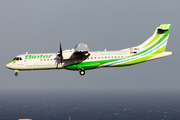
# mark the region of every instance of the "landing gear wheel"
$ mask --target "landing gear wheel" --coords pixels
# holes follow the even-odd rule
[[[79,72],[81,76],[82,74],[82,77],[85,73],[85,71],[80,69]]]
[[[15,76],[18,76],[18,72],[15,72]]]

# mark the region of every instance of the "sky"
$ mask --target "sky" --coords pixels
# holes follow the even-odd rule
[[[179,62],[180,58],[179,47],[180,41],[179,39],[180,17],[179,13],[180,9],[179,5],[180,1],[176,0],[167,1],[167,0],[117,0],[0,0],[0,53],[1,57],[0,64],[0,90],[13,90],[18,89],[22,90],[41,89],[76,90],[176,90],[180,91],[180,73],[179,75],[180,67]],[[5,65],[15,57],[16,55],[28,53],[50,53],[59,51],[59,43],[61,42],[63,50],[67,49],[74,48],[77,43],[84,43],[88,45],[90,51],[117,50],[123,49],[139,45],[152,35],[158,25],[164,23],[168,23],[172,24],[172,28],[166,49],[166,51],[173,51],[173,55],[159,59],[127,67],[105,68],[96,69],[92,70],[88,70],[84,76],[80,76],[78,71],[58,70],[20,71],[17,77],[14,76],[14,71],[6,68]]]

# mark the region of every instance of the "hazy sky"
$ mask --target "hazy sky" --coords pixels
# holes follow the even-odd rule
[[[65,90],[80,89],[84,90],[99,89],[107,89],[105,90],[115,89],[119,90],[124,89],[128,90],[133,89],[151,90],[155,89],[160,90],[171,90],[175,89],[180,90],[180,63],[179,65],[180,56],[179,47],[180,41],[179,37],[180,33],[180,13],[179,0],[98,0],[0,0],[0,56],[1,54],[0,67],[1,74],[0,83],[0,90],[9,89],[54,89]],[[18,78],[14,76],[14,71],[10,70],[5,67],[6,63],[13,59],[16,55],[23,54],[27,52],[32,53],[38,53],[59,52],[59,42],[61,41],[63,49],[73,48],[78,43],[86,43],[91,51],[110,50],[118,50],[139,45],[152,35],[158,25],[165,23],[171,23],[172,27],[166,51],[173,51],[173,55],[171,56],[132,66],[128,67],[107,68],[103,68],[86,71],[85,76],[80,76],[78,71],[58,70],[21,71],[20,70]]]

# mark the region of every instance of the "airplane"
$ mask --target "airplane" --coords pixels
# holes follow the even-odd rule
[[[12,60],[6,64],[6,67],[15,71],[15,76],[18,76],[18,72],[22,70],[39,70],[60,69],[65,69],[70,70],[79,71],[80,75],[85,75],[85,70],[87,70],[105,67],[120,67],[133,65],[144,62],[172,55],[173,53],[169,51],[165,51],[169,36],[172,24],[160,24],[156,29],[153,35],[143,43],[137,46],[124,49],[116,51],[106,51],[106,49],[103,51],[99,51],[91,52],[86,44],[82,43],[77,44],[74,49],[62,50],[61,43],[60,41],[60,51],[57,53],[46,53],[30,54],[29,55],[27,51],[26,54],[22,54],[17,56]]]

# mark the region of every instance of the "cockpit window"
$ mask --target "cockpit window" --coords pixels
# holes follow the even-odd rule
[[[12,60],[22,60],[22,58],[20,57],[16,57]]]

